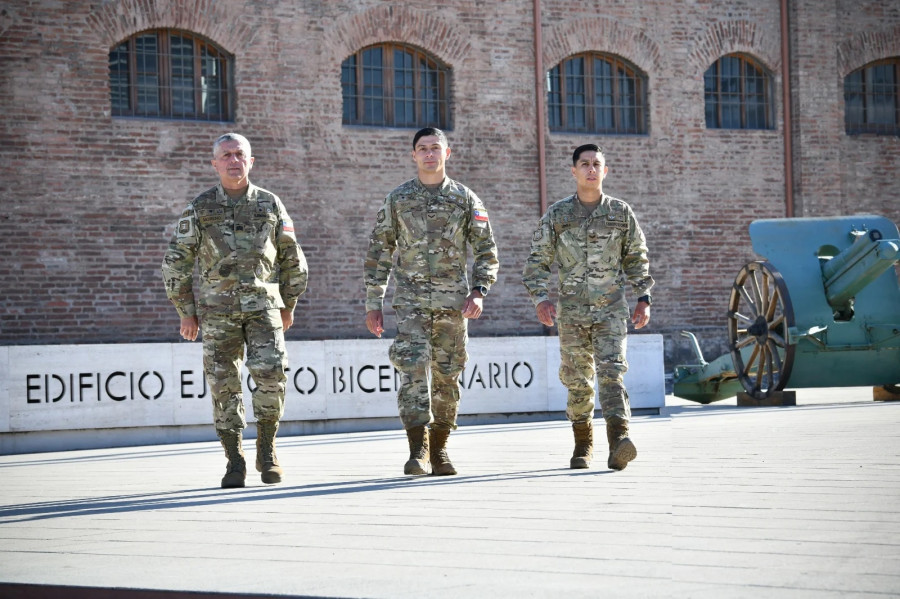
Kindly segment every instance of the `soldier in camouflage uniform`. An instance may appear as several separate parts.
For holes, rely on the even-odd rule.
[[[624,290],[626,280],[639,299],[631,319],[637,329],[649,324],[651,299],[648,293],[654,283],[650,275],[645,238],[628,203],[602,193],[602,182],[608,171],[601,147],[588,143],[577,148],[573,155],[572,173],[577,183],[577,193],[553,204],[542,218],[533,235],[531,252],[524,269],[523,282],[536,307],[538,319],[547,326],[553,326],[557,313],[548,290],[553,261],[558,264],[558,320],[561,357],[560,380],[568,390],[567,415],[573,426],[575,450],[570,462],[570,468],[589,468],[593,449],[594,377],[599,378],[599,397],[610,449],[607,467],[621,471],[638,453],[629,436],[630,406],[624,384],[628,308]]]
[[[247,367],[256,385],[252,395],[253,411],[257,421],[256,466],[264,483],[280,483],[283,473],[275,452],[275,437],[284,408],[287,357],[283,333],[292,325],[295,306],[307,283],[307,263],[294,234],[293,223],[278,196],[249,182],[249,174],[254,161],[247,138],[230,132],[214,142],[212,163],[221,182],[196,197],[183,212],[161,265],[166,291],[181,318],[180,333],[186,339],[194,341],[202,325],[204,371],[212,395],[215,426],[229,462],[221,487],[244,487],[247,469],[242,448],[242,431],[246,426],[239,368],[246,348]],[[194,300],[193,277],[195,262],[199,268],[199,301]]]
[[[417,165],[418,177],[402,184],[388,195],[377,215],[365,262],[366,322],[368,330],[380,338],[384,329],[383,301],[393,264],[393,254],[397,251],[396,286],[392,303],[397,319],[397,336],[390,348],[390,359],[401,375],[398,396],[399,415],[408,436],[410,456],[404,467],[404,474],[417,475],[426,474],[429,461],[434,475],[452,475],[457,473],[445,450],[450,430],[456,429],[460,394],[458,379],[467,361],[467,319],[481,316],[484,297],[496,279],[499,266],[496,247],[486,209],[480,199],[465,186],[445,176],[445,162],[451,152],[444,134],[440,129],[425,128],[414,135],[412,157]],[[467,259],[469,246],[474,256],[472,291],[467,281]]]

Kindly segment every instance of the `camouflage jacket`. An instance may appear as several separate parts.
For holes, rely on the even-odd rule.
[[[167,295],[182,318],[204,313],[229,313],[288,308],[293,309],[307,285],[307,263],[295,236],[292,222],[282,202],[275,194],[251,184],[243,197],[231,201],[220,184],[196,197],[182,213],[162,263],[162,274]],[[199,306],[195,299],[193,288],[193,274],[196,261],[199,274]]]
[[[381,310],[393,262],[393,253],[397,251],[396,282],[393,305],[411,305],[431,309],[461,309],[469,290],[467,275],[467,249],[470,245],[474,256],[473,285],[488,288],[496,281],[499,265],[497,250],[487,212],[481,200],[463,185],[446,176],[439,189],[433,193],[426,189],[417,178],[405,182],[390,193],[378,213],[370,240],[365,264],[366,310]]]
[[[655,282],[650,275],[645,238],[630,207],[622,201],[604,194],[599,205],[590,213],[574,195],[554,203],[543,217],[533,235],[530,255],[527,259],[523,274],[523,282],[535,305],[550,299],[548,289],[553,261],[558,262],[558,319],[567,322],[599,322],[613,315],[627,317],[629,312],[623,288],[627,279],[637,297],[647,294]]]

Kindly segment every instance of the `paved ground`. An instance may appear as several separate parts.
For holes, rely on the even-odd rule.
[[[0,456],[0,597],[210,597],[209,593],[281,596],[393,598],[531,597],[828,598],[900,597],[900,403],[872,402],[870,389],[799,390],[796,407],[738,408],[733,400],[704,407],[669,397],[663,415],[635,417],[631,430],[640,455],[623,473],[607,471],[603,454],[587,472],[567,469],[572,443],[571,429],[564,421],[467,427],[451,435],[450,453],[461,474],[454,477],[402,477],[406,443],[401,431],[283,438],[278,453],[288,472],[284,484],[265,487],[255,475],[246,489],[222,490],[217,486],[224,467],[220,447],[210,443]]]

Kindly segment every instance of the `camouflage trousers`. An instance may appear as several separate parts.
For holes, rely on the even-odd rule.
[[[287,356],[280,313],[277,309],[252,312],[204,315],[201,319],[204,371],[212,396],[215,427],[221,430],[240,430],[246,427],[240,369],[246,346],[246,364],[256,386],[252,393],[253,412],[257,421],[278,421],[283,414],[286,383]]]
[[[400,419],[406,429],[431,423],[456,429],[460,397],[459,377],[467,362],[467,322],[459,310],[422,310],[414,307],[394,306],[397,317],[397,335],[389,350],[390,360],[400,374],[400,387],[398,393],[398,406]]]
[[[604,322],[580,324],[558,321],[561,362],[559,374],[560,381],[568,390],[566,415],[571,422],[592,422],[594,411],[594,381],[596,376],[598,382],[600,406],[604,419],[615,417],[630,419],[631,412],[623,377],[627,370],[626,351],[627,323],[624,319],[614,318]]]

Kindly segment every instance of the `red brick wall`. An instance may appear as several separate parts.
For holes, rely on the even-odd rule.
[[[177,320],[160,283],[159,265],[175,219],[189,199],[216,181],[209,160],[212,139],[232,129],[249,136],[257,160],[252,180],[280,195],[293,216],[310,265],[310,287],[299,306],[292,339],[365,337],[362,262],[373,217],[386,192],[415,174],[409,152],[413,130],[341,126],[340,64],[349,54],[373,42],[402,41],[425,49],[453,68],[450,175],[473,187],[489,208],[501,254],[500,280],[486,303],[485,317],[470,326],[472,335],[542,334],[519,278],[539,209],[532,0],[447,0],[439,10],[416,2],[278,0],[273,2],[128,0],[120,2],[14,2],[0,14],[0,105],[3,109],[1,154],[6,176],[0,184],[0,344],[177,341]],[[647,234],[656,286],[651,332],[665,333],[668,364],[686,359],[687,346],[678,335],[684,328],[698,333],[710,359],[722,351],[725,340],[724,314],[731,282],[743,264],[754,258],[746,228],[753,219],[785,215],[779,0],[578,3],[542,0],[543,65],[548,70],[573,53],[592,50],[616,53],[641,68],[649,78],[650,130],[643,136],[584,136],[546,132],[547,198],[551,202],[573,192],[569,154],[579,144],[595,140],[606,148],[610,172],[604,190],[632,203]],[[871,60],[899,55],[900,8],[889,0],[867,2],[791,0],[796,215],[801,217],[871,210],[900,222],[897,137],[849,137],[843,134],[842,76]],[[142,30],[162,27],[185,29],[208,38],[236,56],[237,115],[234,124],[110,118],[107,55],[111,46]],[[729,52],[749,53],[773,73],[777,129],[770,131],[705,130],[702,74],[716,58]]]

